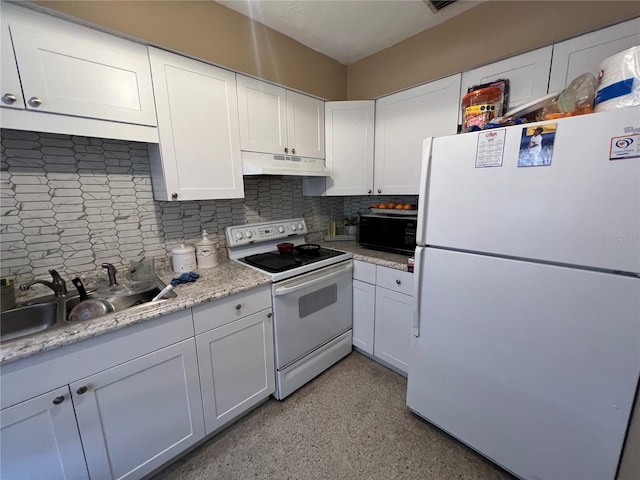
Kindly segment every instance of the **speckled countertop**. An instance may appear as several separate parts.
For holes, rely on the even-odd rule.
[[[149,304],[131,309],[106,315],[87,322],[73,323],[35,335],[14,340],[0,344],[0,365],[14,361],[39,353],[47,351],[143,322],[202,303],[271,283],[270,276],[228,260],[225,256],[217,267],[197,270],[200,275],[196,282],[178,285],[174,290],[178,296],[155,304]],[[156,274],[166,284],[179,275],[172,272],[168,262],[156,262]]]
[[[39,353],[51,350],[143,322],[202,303],[245,291],[271,282],[270,276],[232,261],[225,256],[216,268],[196,270],[200,275],[196,282],[178,285],[174,290],[178,297],[168,300],[106,315],[88,322],[73,323],[38,334],[14,340],[0,344],[0,365],[15,361]],[[354,259],[406,271],[408,256],[372,250],[361,247],[354,241],[332,241],[328,242],[308,239],[330,248],[352,252]],[[168,261],[156,261],[156,275],[167,285],[178,274],[172,272]],[[86,285],[90,286],[91,282],[83,278]]]

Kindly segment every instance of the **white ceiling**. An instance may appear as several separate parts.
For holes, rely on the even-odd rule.
[[[216,1],[346,65],[348,65],[434,26],[487,0],[460,0],[444,8],[436,14],[421,0],[216,0]]]

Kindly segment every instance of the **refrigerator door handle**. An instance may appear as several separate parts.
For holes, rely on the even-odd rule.
[[[420,180],[420,184],[418,202],[418,210],[419,212],[417,224],[417,234],[416,241],[417,245],[426,246],[426,224],[427,218],[428,192],[430,176],[430,170],[432,151],[433,137],[428,137],[423,140],[422,161]]]
[[[413,287],[413,296],[414,300],[412,332],[415,337],[420,337],[420,323],[421,301],[421,290],[423,266],[423,257],[425,248],[418,246],[415,251],[415,269]]]

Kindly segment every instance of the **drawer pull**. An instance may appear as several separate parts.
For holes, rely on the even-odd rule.
[[[394,282],[398,285],[402,284],[401,283],[401,280],[398,279]]]
[[[83,387],[78,388],[76,392],[77,394],[81,395],[87,392],[88,388],[85,386],[81,386]]]
[[[10,93],[6,93],[3,97],[3,99],[6,103],[11,104],[15,103],[17,101],[17,97],[14,95]]]
[[[236,310],[241,310],[242,306],[241,304],[237,304],[235,307]]]
[[[54,405],[58,405],[62,403],[65,399],[65,397],[63,396],[58,396],[54,398],[53,403]]]
[[[43,102],[43,100],[37,97],[31,97],[29,100],[29,102],[32,106],[39,107]]]

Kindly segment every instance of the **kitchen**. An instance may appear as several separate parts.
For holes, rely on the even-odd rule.
[[[28,228],[40,228],[38,235],[53,235],[36,244],[28,256],[18,244],[24,237],[9,237],[17,248],[5,252],[3,239],[3,268],[12,264],[21,267],[34,261],[33,275],[44,276],[49,268],[63,264],[73,273],[95,268],[97,263],[132,259],[139,254],[141,244],[146,255],[163,256],[184,238],[196,240],[203,225],[208,231],[217,232],[217,249],[224,251],[223,227],[272,219],[304,217],[309,230],[324,232],[330,219],[368,208],[373,201],[364,192],[357,197],[305,197],[301,182],[280,178],[250,177],[244,180],[244,199],[209,200],[177,202],[165,201],[154,202],[149,175],[149,166],[145,162],[146,144],[101,140],[90,135],[61,136],[30,132],[3,131],[3,142],[13,141],[4,147],[6,156],[12,148],[16,148],[15,159],[8,165],[28,173],[44,166],[50,180],[61,183],[55,186],[59,197],[81,197],[92,203],[86,217],[78,218],[73,209],[56,212],[56,222],[39,218]],[[334,70],[345,71],[344,67],[322,58],[307,68],[303,62],[292,69],[281,66],[274,72],[259,71],[237,63],[253,61],[237,53],[231,58],[209,58],[200,46],[181,46],[190,39],[185,35],[175,45],[153,39],[149,41],[325,98],[339,100],[346,99],[344,82],[328,82],[323,76]],[[362,85],[358,94],[358,65],[349,71],[350,99],[373,98],[409,86],[495,60],[485,56],[464,64],[451,66],[449,71],[434,71],[429,78],[397,68],[397,76],[384,87]],[[513,48],[514,51],[493,53],[500,57],[573,36],[570,32],[558,33],[560,38],[533,39],[525,46],[501,44],[501,48]],[[23,209],[21,222],[35,218],[31,211],[41,212],[48,208],[39,203],[39,188],[28,188],[26,198],[19,197],[21,202],[33,202],[33,208]],[[92,184],[87,176],[116,175],[126,169],[134,173],[128,184]],[[307,87],[302,82],[306,72],[314,72],[321,85]],[[69,222],[58,225],[67,232],[57,236],[46,228],[57,222]],[[145,10],[143,5],[123,4],[122,8],[133,9],[130,16],[118,16],[132,20],[138,8]],[[70,170],[79,172],[75,183],[69,183],[64,174]],[[142,33],[111,25],[110,27],[144,39]],[[308,57],[315,58],[316,52],[304,52],[309,55],[292,54],[302,62]],[[617,14],[604,7],[602,12],[590,13],[595,17]],[[327,90],[336,83],[342,84],[343,94]],[[98,9],[92,14],[105,19],[110,17]],[[509,9],[501,3],[500,15],[508,15]],[[415,55],[417,65],[430,57],[424,56]],[[186,13],[172,11],[172,21]],[[233,43],[239,47],[247,46],[246,41],[224,42]],[[269,62],[261,62],[262,69],[274,68]],[[34,148],[36,143],[43,146],[40,156]],[[448,68],[446,62],[438,62],[437,68]],[[633,17],[623,15],[610,23]],[[170,4],[164,3],[160,10],[171,9]],[[574,23],[575,35],[583,32]],[[596,19],[592,25],[583,31],[596,28]],[[77,4],[76,8],[82,10],[87,5]],[[92,22],[90,10],[85,19]],[[235,22],[240,21],[237,16],[230,15]],[[48,214],[39,214],[46,218],[53,218]],[[192,6],[201,10],[201,3]],[[366,61],[359,67],[366,69]],[[229,35],[239,35],[235,30]]]

